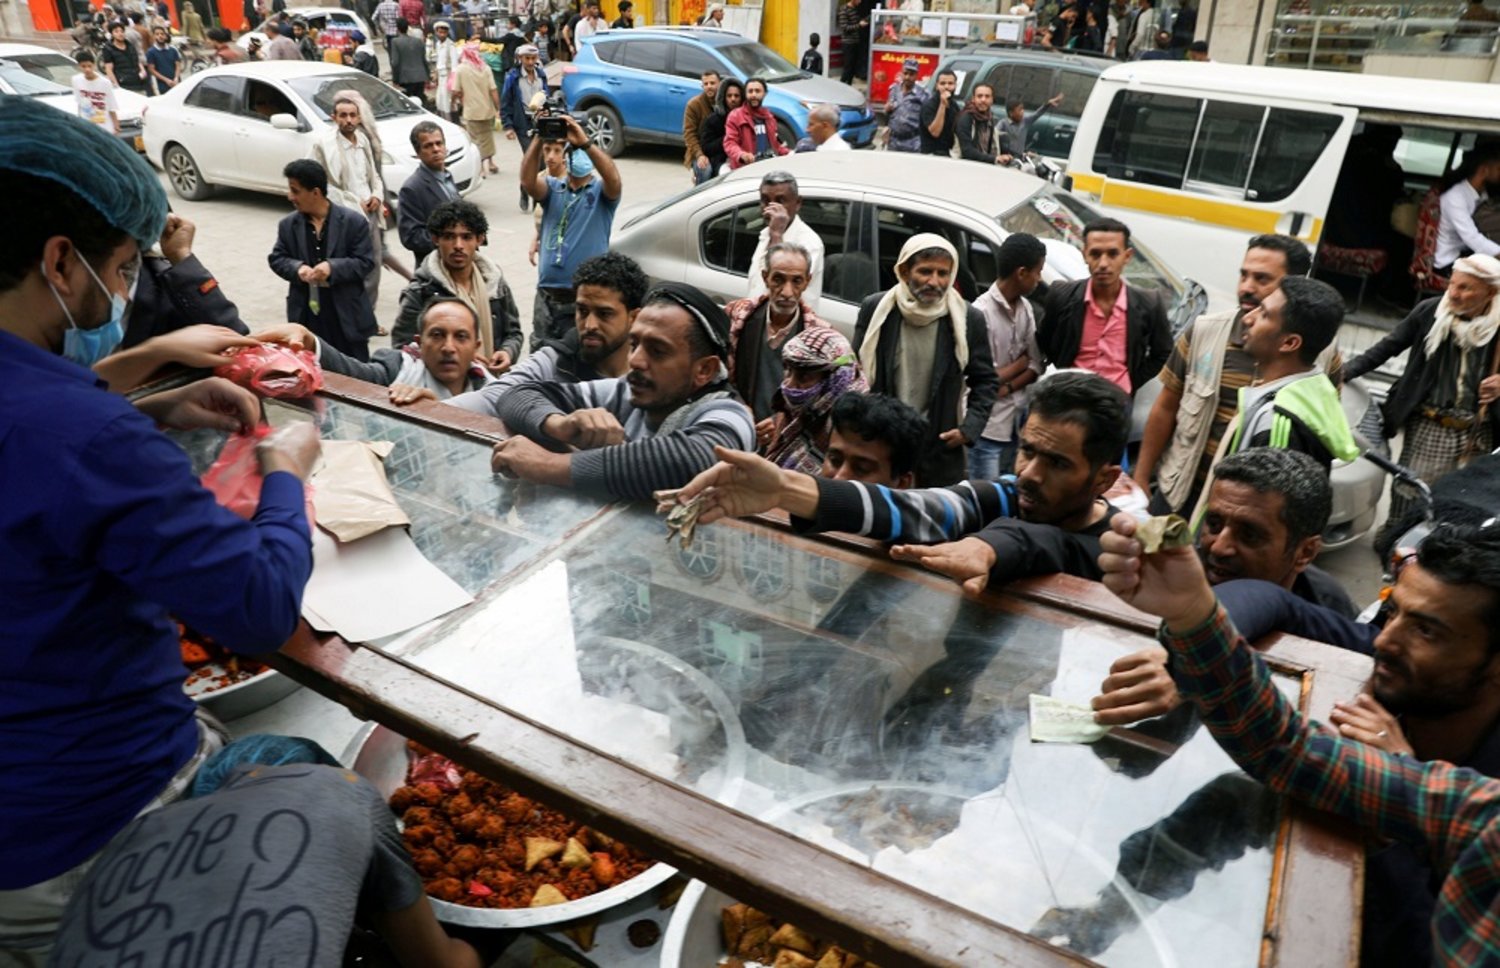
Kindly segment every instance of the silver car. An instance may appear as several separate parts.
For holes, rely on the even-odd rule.
[[[851,336],[862,298],[893,283],[895,259],[907,239],[919,232],[934,232],[949,240],[960,255],[954,283],[965,298],[972,299],[995,281],[999,246],[1011,232],[1029,232],[1043,241],[1048,253],[1044,278],[1048,283],[1082,278],[1088,272],[1080,251],[1083,226],[1101,214],[1086,202],[1045,181],[1017,171],[948,158],[889,152],[825,153],[810,152],[739,168],[653,207],[623,213],[614,230],[612,248],[634,257],[653,280],[684,281],[725,302],[742,297],[747,290],[749,264],[764,224],[759,203],[759,181],[767,171],[783,169],[796,176],[803,201],[800,216],[825,242],[825,263],[818,315]],[[1125,270],[1130,284],[1169,292],[1171,324],[1175,334],[1205,310],[1230,308],[1233,296],[1179,277],[1151,252],[1149,243],[1133,237],[1136,254]],[[1334,512],[1324,536],[1330,547],[1352,542],[1371,527],[1383,480],[1382,472],[1364,460],[1334,468]],[[1160,386],[1154,379],[1136,393],[1134,439],[1138,439]],[[1357,426],[1369,403],[1363,387],[1347,387],[1342,401],[1352,426]]]

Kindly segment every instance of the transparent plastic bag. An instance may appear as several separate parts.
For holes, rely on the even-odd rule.
[[[227,362],[214,369],[215,375],[225,378],[264,397],[294,399],[308,396],[320,389],[323,383],[321,369],[315,356],[308,350],[296,349],[279,343],[263,343],[234,353]]]
[[[202,485],[212,493],[218,502],[229,510],[247,520],[252,519],[259,505],[263,480],[257,455],[257,446],[272,433],[271,427],[261,424],[248,433],[237,433],[230,436],[216,460],[201,477]],[[315,526],[312,485],[304,483],[305,510],[310,528]]]

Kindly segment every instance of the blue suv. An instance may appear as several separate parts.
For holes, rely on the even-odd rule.
[[[576,59],[564,68],[563,89],[571,109],[588,115],[587,129],[594,141],[612,157],[621,154],[628,141],[682,145],[682,119],[688,101],[701,92],[701,75],[708,69],[743,81],[755,75],[768,81],[768,91],[764,104],[777,118],[778,137],[789,146],[805,135],[809,108],[819,103],[833,103],[841,109],[840,134],[853,147],[869,146],[877,125],[864,93],[844,84],[800,70],[775,52],[732,31],[709,28],[640,28],[602,32],[585,39]]]

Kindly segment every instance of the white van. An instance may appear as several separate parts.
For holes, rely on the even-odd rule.
[[[1098,80],[1078,124],[1068,168],[1074,191],[1142,232],[1176,273],[1213,285],[1234,277],[1248,235],[1272,231],[1292,235],[1317,246],[1351,138],[1365,123],[1400,125],[1402,137],[1393,155],[1404,171],[1409,204],[1418,203],[1431,185],[1459,163],[1478,138],[1500,135],[1500,89],[1492,85],[1266,67],[1158,61],[1123,64],[1108,69]]]

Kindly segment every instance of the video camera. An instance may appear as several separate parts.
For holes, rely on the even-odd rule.
[[[562,90],[554,90],[548,94],[547,98],[536,113],[535,135],[545,141],[561,141],[567,139],[568,128],[565,119],[570,115],[583,127],[587,119],[585,114],[570,112]]]

